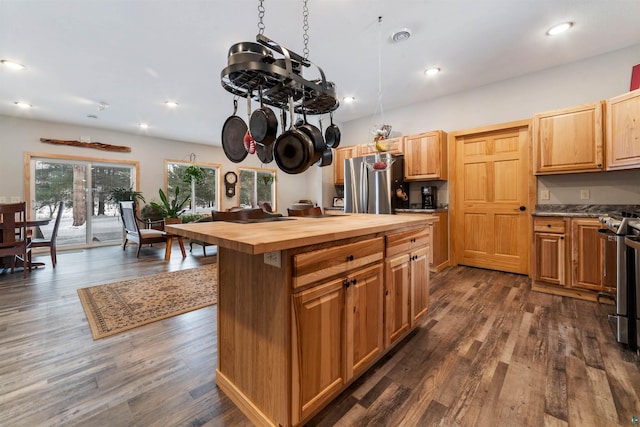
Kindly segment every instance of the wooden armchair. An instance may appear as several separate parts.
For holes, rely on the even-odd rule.
[[[127,244],[128,242],[132,242],[138,245],[136,257],[139,258],[141,246],[145,244],[163,243],[170,245],[171,241],[171,237],[161,230],[157,230],[152,228],[144,228],[140,229],[138,221],[135,214],[135,206],[133,201],[124,201],[119,202],[121,215],[123,223],[123,227],[125,232],[125,238],[123,246],[123,250],[126,250]],[[166,254],[170,254],[170,246],[167,246]],[[164,257],[168,260],[167,256]]]
[[[27,269],[31,270],[31,263],[29,262],[31,255],[31,247],[30,242],[27,236],[26,219],[26,202],[19,202],[21,203],[0,204],[0,222],[2,225],[0,245],[0,257],[11,256],[11,271],[15,272],[16,257],[20,256],[23,264],[23,275],[26,279]]]
[[[288,215],[291,216],[321,216],[322,214],[322,208],[318,206],[317,206],[305,209],[294,209],[288,208]]]

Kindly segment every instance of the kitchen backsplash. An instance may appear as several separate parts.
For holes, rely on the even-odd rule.
[[[598,205],[609,204],[630,204],[635,205],[640,204],[640,170],[621,171],[598,173],[587,173],[573,174],[538,176],[538,186],[537,203],[541,205],[550,204]],[[548,192],[548,199],[544,198],[545,192]]]

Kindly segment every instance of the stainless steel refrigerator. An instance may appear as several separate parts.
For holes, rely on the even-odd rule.
[[[378,159],[375,155],[365,156],[345,159],[344,170],[345,177],[344,184],[344,212],[353,213],[392,214],[397,208],[408,208],[409,204],[408,199],[409,190],[408,185],[403,182],[403,175],[404,159],[402,155],[393,156],[394,162],[385,170],[376,170],[371,167]]]

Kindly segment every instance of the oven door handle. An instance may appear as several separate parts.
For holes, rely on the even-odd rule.
[[[608,229],[598,229],[599,237],[606,241],[616,241],[616,234],[612,231]],[[605,243],[603,246],[603,260],[607,260],[607,246]],[[603,274],[605,278],[608,276],[607,267],[607,262],[605,261],[603,267]]]

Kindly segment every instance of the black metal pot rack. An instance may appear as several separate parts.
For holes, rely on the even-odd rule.
[[[256,37],[257,42],[270,49],[283,55],[282,59],[273,58],[273,55],[262,56],[258,59],[232,64],[224,68],[221,73],[221,83],[225,90],[237,96],[245,98],[251,97],[259,100],[261,90],[263,103],[281,109],[288,109],[289,97],[293,98],[295,113],[316,115],[328,113],[335,110],[339,107],[335,84],[327,80],[322,69],[296,53],[289,50],[263,35],[259,33]],[[319,70],[320,78],[313,80],[307,80],[301,76],[302,66],[309,67],[313,65]]]

